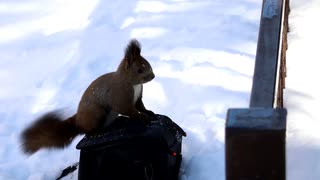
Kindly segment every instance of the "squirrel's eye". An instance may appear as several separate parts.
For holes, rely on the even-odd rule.
[[[141,74],[142,72],[143,74],[143,70],[141,69],[137,69],[137,73]]]

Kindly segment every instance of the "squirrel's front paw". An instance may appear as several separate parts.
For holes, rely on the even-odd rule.
[[[133,117],[133,119],[134,119],[141,122],[148,124],[151,122],[150,116],[148,114],[141,112],[140,113]]]
[[[140,112],[134,116],[132,116],[132,118],[137,120],[140,121],[141,121],[148,124],[152,121],[157,120],[157,116],[151,111],[147,110],[147,111]]]
[[[153,121],[158,119],[158,118],[154,112],[149,110],[147,110],[144,112],[148,115],[150,120]]]
[[[150,120],[150,116],[146,113],[142,112],[140,114],[140,119],[142,120],[149,121]]]
[[[144,116],[140,119],[144,119],[143,120],[148,122],[149,123],[152,121],[157,121],[158,119],[157,115],[153,112],[149,110],[145,110],[147,111],[141,112],[141,115]]]

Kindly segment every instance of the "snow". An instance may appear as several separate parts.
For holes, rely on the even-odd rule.
[[[288,179],[293,180],[308,179],[320,179],[320,158],[319,154],[320,150],[320,124],[318,110],[320,106],[320,97],[319,95],[320,87],[316,82],[315,78],[319,76],[317,57],[319,57],[318,50],[316,43],[320,41],[320,34],[319,36],[320,27],[317,23],[316,17],[320,17],[320,1],[317,0],[309,1],[296,0],[291,2],[291,13],[289,18],[290,28],[290,32],[288,35],[287,68],[288,74],[285,92],[285,99],[284,104],[288,109],[287,151],[287,157]]]
[[[75,112],[82,94],[91,81],[100,75],[116,69],[123,55],[125,46],[131,38],[136,38],[142,43],[142,54],[152,65],[156,78],[151,82],[144,85],[144,102],[147,108],[170,117],[187,131],[188,135],[183,142],[183,160],[181,172],[181,180],[220,180],[225,179],[224,170],[224,130],[226,110],[231,107],[248,107],[261,10],[261,1],[253,0],[232,0],[227,3],[222,0],[156,0],[152,1],[142,0],[123,1],[75,0],[63,1],[59,0],[43,1],[29,0],[31,1],[0,1],[0,8],[0,174],[0,179],[16,180],[23,179],[33,180],[56,179],[64,168],[78,161],[80,152],[74,148],[81,138],[80,136],[65,150],[42,150],[29,157],[21,153],[19,138],[20,132],[35,119],[46,112],[57,109],[66,109],[66,115],[71,115]],[[319,29],[314,18],[319,16],[320,1],[291,0],[290,30],[289,37],[287,87],[285,91],[285,105],[289,110],[287,139],[288,179],[320,179],[320,157],[318,153],[320,139],[318,116],[315,111],[319,106],[318,87],[315,82],[306,81],[317,74],[316,58],[318,34]],[[64,179],[78,179],[75,173]]]

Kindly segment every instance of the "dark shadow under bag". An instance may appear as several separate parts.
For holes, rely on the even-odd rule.
[[[176,124],[172,120],[165,116],[157,115],[157,119],[148,124],[144,123],[124,117],[120,117],[108,128],[94,135],[86,136],[78,143],[77,148],[81,150],[80,154],[79,171],[78,176],[79,180],[129,180],[177,180],[182,159],[181,150],[182,136],[186,135],[184,131]]]

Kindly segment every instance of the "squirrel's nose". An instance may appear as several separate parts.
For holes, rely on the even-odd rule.
[[[154,73],[150,73],[150,74],[144,77],[144,80],[147,81],[145,82],[150,81],[155,78],[155,77]]]
[[[155,76],[153,72],[151,75],[151,80],[155,78]]]

